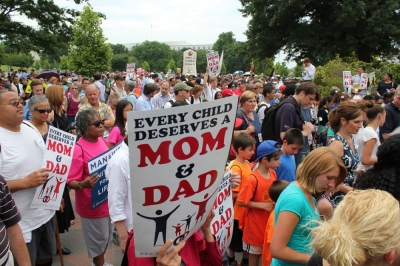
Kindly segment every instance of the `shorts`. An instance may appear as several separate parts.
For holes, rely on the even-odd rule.
[[[238,220],[234,220],[234,224],[233,229],[232,238],[231,242],[229,246],[229,249],[235,252],[243,252],[243,244],[242,240],[243,236],[243,231],[239,229],[239,222]]]
[[[248,244],[244,242],[243,243],[243,250],[251,254],[257,255],[261,255],[262,254],[263,246],[255,246]]]
[[[84,238],[88,253],[88,258],[94,258],[100,255],[105,252],[107,246],[111,241],[112,239],[113,225],[109,216],[101,218],[85,218],[81,217],[82,229]]]
[[[31,261],[31,265],[35,265],[36,259],[52,259],[56,252],[56,245],[55,230],[56,219],[54,215],[50,220],[43,224],[38,228],[32,231],[32,235],[31,242],[27,243],[26,244]]]

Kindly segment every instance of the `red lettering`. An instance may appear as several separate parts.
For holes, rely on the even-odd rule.
[[[216,180],[218,173],[216,170],[212,170],[208,172],[198,176],[199,180],[199,187],[197,193],[203,191],[213,185],[213,184]],[[211,177],[210,181],[208,185],[206,185],[207,177],[209,174]]]
[[[192,137],[187,137],[178,141],[174,146],[173,150],[173,154],[175,157],[176,158],[180,160],[185,160],[190,158],[195,154],[199,147],[199,144],[196,138]],[[183,148],[184,143],[188,143],[189,145],[189,152],[186,154],[184,153]]]
[[[137,147],[140,151],[140,163],[137,167],[145,167],[148,165],[146,161],[146,157],[147,158],[153,166],[156,162],[157,158],[160,157],[158,164],[166,164],[170,162],[172,162],[171,161],[169,157],[169,146],[171,143],[171,141],[163,141],[159,146],[156,152],[154,152],[150,146],[150,145],[146,144],[142,144],[137,146]]]
[[[186,180],[182,180],[179,184],[178,188],[174,196],[170,201],[172,202],[173,201],[179,200],[179,196],[184,195],[185,198],[192,196],[196,193],[195,192],[188,181]]]
[[[225,134],[227,130],[227,127],[223,127],[225,128],[221,128],[216,137],[214,139],[210,132],[207,132],[201,135],[203,139],[202,151],[201,151],[200,155],[203,155],[207,153],[207,151],[206,147],[208,146],[211,152],[213,150],[216,144],[217,144],[216,150],[222,149],[225,145],[224,141],[225,139]]]
[[[220,228],[219,221],[217,220],[212,224],[213,234],[214,235],[216,235],[218,232]]]
[[[169,198],[170,192],[169,188],[166,186],[161,186],[163,185],[159,186],[156,186],[143,188],[143,189],[145,193],[145,201],[143,205],[144,206],[154,205],[163,203]],[[160,197],[157,201],[155,198],[155,191],[156,191],[158,190],[160,194]]]
[[[71,156],[72,147],[70,146],[64,145],[58,142],[54,141],[53,141],[50,139],[49,138],[47,142],[48,144],[47,149],[57,153],[62,154],[69,156]]]
[[[55,165],[54,162],[50,161],[46,161],[46,168],[48,168],[50,172],[62,175],[66,173],[68,168],[67,167],[66,165],[61,164],[57,163]]]

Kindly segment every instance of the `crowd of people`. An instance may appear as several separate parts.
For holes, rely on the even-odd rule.
[[[37,79],[34,70],[29,74],[25,71],[11,73],[9,77],[2,77],[0,93],[0,184],[2,191],[0,214],[0,239],[5,239],[0,245],[0,265],[51,265],[56,252],[55,231],[66,232],[75,220],[74,210],[81,218],[83,235],[89,256],[95,266],[112,265],[103,258],[108,245],[114,240],[124,254],[123,265],[238,265],[235,255],[242,252],[241,266],[294,265],[396,265],[400,249],[400,237],[397,233],[400,196],[397,189],[399,135],[395,131],[400,125],[400,90],[388,72],[377,93],[370,93],[359,86],[359,77],[355,76],[350,91],[342,91],[335,86],[329,95],[322,97],[312,80],[315,74],[315,68],[306,57],[302,80],[282,80],[278,77],[260,78],[253,76],[209,76],[209,69],[202,75],[195,76],[189,75],[156,73],[150,74],[138,69],[135,78],[129,79],[124,72],[96,73],[90,78],[69,73],[49,79]],[[232,173],[232,197],[234,205],[234,223],[231,242],[228,251],[222,254],[210,227],[214,212],[210,212],[201,229],[167,253],[172,244],[169,240],[161,249],[157,258],[135,258],[134,228],[130,190],[129,145],[126,126],[128,113],[198,104],[238,95],[238,107],[235,121],[232,144],[227,161],[220,162]],[[62,206],[59,211],[31,209],[30,204],[37,187],[43,185],[49,177],[49,169],[41,167],[49,126],[78,135],[66,187],[62,193]],[[88,162],[121,142],[122,146],[113,156],[106,169],[109,199],[93,210],[91,205],[92,189],[99,180],[99,175],[89,175]],[[71,204],[70,191],[75,191],[75,207]],[[67,255],[72,252],[63,246],[62,253]],[[366,69],[360,65],[358,76]]]

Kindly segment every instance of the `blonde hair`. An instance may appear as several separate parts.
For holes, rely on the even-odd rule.
[[[239,103],[240,101],[240,106],[243,106],[244,103],[249,100],[254,99],[252,98],[256,99],[256,94],[254,92],[250,91],[245,91],[240,97]]]
[[[203,91],[203,87],[199,85],[195,85],[192,90],[192,93],[195,94],[199,92],[199,91]]]
[[[118,102],[121,98],[119,94],[114,92],[113,93],[112,92],[108,98],[108,100],[109,102],[113,100],[118,100]]]
[[[337,186],[343,182],[347,174],[347,171],[342,159],[336,155],[336,153],[331,149],[327,147],[321,147],[314,150],[306,156],[304,161],[299,166],[296,173],[296,178],[299,185],[306,189],[311,193],[316,193],[315,188],[315,181],[318,176],[326,173],[332,171],[335,167],[339,167],[340,172],[338,177],[335,180],[335,186]]]
[[[51,107],[55,112],[56,114],[61,115],[62,110],[62,106],[64,102],[64,91],[62,85],[51,85],[46,91],[45,95],[49,102]]]
[[[213,82],[218,82],[218,78],[214,75],[215,76],[210,77],[208,84],[209,82],[209,84]]]
[[[370,189],[368,190],[358,190],[349,192],[338,206],[335,211],[331,220],[326,222],[320,222],[319,226],[312,229],[312,247],[314,251],[320,255],[332,265],[337,266],[366,265],[387,265],[382,256],[392,251],[398,251],[400,244],[400,213],[398,201],[390,194],[380,190]]]
[[[255,85],[257,88],[263,88],[263,84],[260,82],[256,82]]]

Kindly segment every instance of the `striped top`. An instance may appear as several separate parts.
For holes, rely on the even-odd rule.
[[[8,253],[9,247],[9,238],[7,235],[6,227],[7,228],[17,224],[21,220],[21,216],[10,192],[6,182],[4,178],[0,174],[0,259]]]

